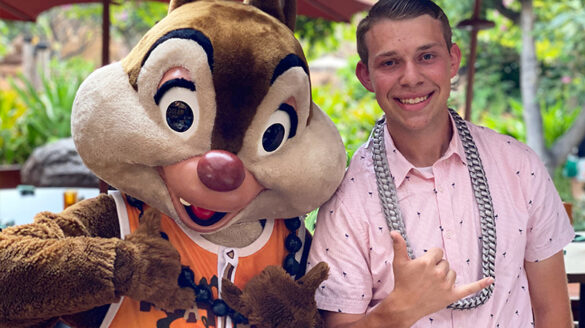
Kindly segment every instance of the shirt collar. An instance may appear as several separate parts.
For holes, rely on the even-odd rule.
[[[395,146],[393,141],[389,133],[386,125],[384,125],[384,136],[388,163],[392,177],[397,188],[401,185],[412,170],[416,169],[403,155]],[[445,153],[433,166],[440,162],[454,157],[466,165],[467,161],[465,156],[465,152],[454,122],[453,118],[449,115],[453,131],[454,132],[448,147]],[[367,147],[372,147],[371,138]]]

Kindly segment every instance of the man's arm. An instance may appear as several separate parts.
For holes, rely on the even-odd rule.
[[[563,252],[561,251],[550,257],[540,262],[525,262],[525,268],[528,280],[531,300],[535,319],[535,327],[564,327],[568,328],[573,327],[569,295],[568,297],[567,281],[564,263]]]
[[[433,313],[462,298],[477,292],[493,283],[493,278],[487,278],[462,286],[454,286],[456,275],[454,271],[450,270],[448,262],[442,258],[444,253],[438,248],[431,249],[421,257],[411,260],[408,256],[406,243],[398,232],[392,230],[391,235],[393,242],[394,254],[393,267],[395,278],[395,286],[393,291],[373,310],[367,314],[352,314],[323,311],[323,317],[327,328],[353,328],[366,327],[407,328],[426,315]]]

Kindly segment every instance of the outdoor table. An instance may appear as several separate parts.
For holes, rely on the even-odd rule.
[[[579,327],[585,327],[585,241],[574,241],[565,247],[565,252],[564,259],[568,282],[571,283],[580,283],[579,302],[578,308],[579,318],[573,318],[579,321]],[[585,236],[585,232],[577,232],[577,236]],[[576,238],[576,240],[581,240],[580,238]]]
[[[49,188],[39,187],[24,188],[21,186],[18,188],[0,189],[0,222],[5,224],[11,221],[16,225],[31,223],[36,214],[43,211],[60,212],[64,209],[64,193],[68,190],[73,190],[77,191],[77,200],[86,199],[98,196],[99,192],[99,188],[75,188],[53,187]],[[28,191],[33,193],[25,192]]]

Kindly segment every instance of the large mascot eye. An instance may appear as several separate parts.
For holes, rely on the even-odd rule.
[[[268,120],[267,127],[263,133],[261,142],[259,146],[259,150],[260,154],[264,154],[271,153],[277,150],[285,143],[288,138],[292,138],[296,133],[296,129],[298,122],[297,114],[293,107],[287,104],[281,104],[278,110],[273,113]]]
[[[196,126],[199,113],[199,106],[193,82],[182,79],[176,79],[165,82],[159,89],[155,96],[155,102],[159,105],[163,118],[171,129],[177,132],[182,133],[187,131],[191,128]]]
[[[184,132],[192,126],[194,118],[192,109],[188,104],[182,101],[174,101],[167,107],[166,116],[166,120],[168,125],[174,130],[178,132]]]

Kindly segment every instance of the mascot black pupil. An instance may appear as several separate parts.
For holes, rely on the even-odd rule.
[[[265,131],[262,140],[263,147],[267,152],[271,152],[276,150],[281,144],[284,138],[285,130],[284,126],[281,124],[273,124]]]
[[[168,125],[174,130],[178,132],[183,132],[187,130],[193,123],[194,118],[192,110],[189,105],[182,101],[175,101],[171,103],[167,109],[166,117]]]

